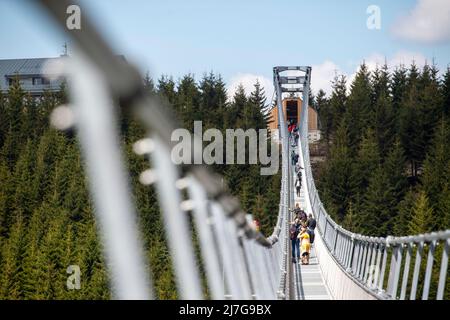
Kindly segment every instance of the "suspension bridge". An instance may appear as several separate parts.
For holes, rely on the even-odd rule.
[[[450,230],[428,234],[397,237],[376,238],[353,233],[341,227],[328,215],[316,189],[310,163],[308,141],[308,107],[302,108],[298,124],[300,136],[299,143],[294,147],[290,144],[281,98],[286,94],[301,94],[304,107],[308,105],[309,89],[312,69],[308,66],[280,66],[274,68],[274,84],[278,111],[279,135],[282,151],[280,200],[277,222],[270,237],[266,237],[256,230],[250,213],[244,212],[236,199],[223,186],[220,178],[203,165],[175,165],[171,160],[171,133],[177,126],[169,112],[143,90],[141,75],[126,62],[118,62],[111,50],[86,17],[84,17],[82,30],[66,30],[65,25],[65,10],[72,2],[57,0],[40,0],[41,5],[71,37],[76,47],[70,60],[53,67],[56,76],[67,76],[71,97],[71,105],[58,107],[52,115],[53,123],[62,130],[76,126],[86,163],[92,197],[95,205],[109,268],[114,297],[118,299],[153,299],[152,280],[147,274],[136,224],[135,212],[128,187],[115,124],[117,120],[115,101],[124,110],[135,114],[148,129],[147,137],[135,143],[134,152],[150,158],[150,168],[142,173],[141,180],[156,187],[176,279],[180,299],[203,299],[200,271],[197,264],[188,214],[190,214],[196,231],[208,289],[211,299],[428,299],[433,288],[436,299],[444,299],[448,270],[448,260],[450,241]],[[318,221],[310,265],[292,264],[288,224],[293,219],[290,209],[297,203]],[[299,155],[299,162],[304,169],[300,197],[294,191],[294,170],[290,162],[292,147]]]

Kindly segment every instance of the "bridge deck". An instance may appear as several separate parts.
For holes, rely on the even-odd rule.
[[[296,263],[293,268],[294,272],[293,277],[295,298],[303,300],[328,300],[332,299],[327,287],[323,279],[318,259],[315,250],[313,243],[311,251],[310,261],[309,265],[303,265],[300,263]],[[305,176],[303,173],[302,178],[302,186],[300,194],[300,197],[297,197],[295,189],[293,190],[294,194],[294,204],[299,203],[301,208],[307,213],[311,213],[311,207],[306,195],[306,183]],[[303,160],[300,152],[300,156],[299,161],[304,168]],[[293,172],[295,182],[295,171],[294,174]]]

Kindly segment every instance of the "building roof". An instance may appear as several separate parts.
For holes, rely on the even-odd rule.
[[[0,60],[0,74],[4,76],[25,75],[41,75],[45,72],[43,69],[46,61],[54,59],[60,59],[58,58],[31,58],[29,59],[8,59]]]
[[[61,58],[29,58],[27,59],[6,59],[0,60],[0,89],[3,91],[7,90],[9,86],[8,79],[17,76],[20,78],[38,76],[45,76],[46,74],[44,67],[47,61]],[[52,81],[48,84],[42,85],[33,85],[29,83],[25,83],[21,84],[23,89],[32,93],[35,92],[41,92],[44,90],[58,90],[61,83],[61,79],[56,81]]]

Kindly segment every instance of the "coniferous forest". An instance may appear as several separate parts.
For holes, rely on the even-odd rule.
[[[49,115],[55,107],[67,101],[67,91],[64,85],[58,93],[46,93],[41,99],[34,99],[15,82],[6,95],[0,97],[0,299],[111,299],[107,272],[96,228],[93,206],[88,192],[83,163],[74,133],[64,134],[49,126]],[[225,85],[220,76],[210,73],[197,82],[192,75],[186,75],[176,82],[170,77],[162,76],[156,84],[147,76],[143,79],[146,89],[161,97],[164,103],[174,109],[182,126],[193,131],[193,120],[202,120],[204,129],[244,128],[265,129],[267,125],[266,109],[268,105],[262,88],[257,82],[251,95],[245,95],[243,87],[239,87],[234,97],[228,100]],[[154,188],[138,183],[138,174],[148,167],[148,163],[132,152],[132,143],[144,137],[144,128],[130,116],[122,115],[119,123],[122,135],[122,145],[128,165],[131,186],[139,217],[139,223],[148,263],[151,267],[156,297],[160,299],[173,299],[177,297],[170,259]],[[280,175],[260,176],[260,165],[215,165],[214,170],[224,176],[230,191],[241,199],[242,207],[260,221],[261,231],[268,235],[272,233],[278,212],[280,181]],[[81,273],[81,290],[68,290],[66,286],[67,276],[66,270],[69,265],[79,265]]]
[[[333,92],[328,98],[322,90],[313,96],[311,104],[318,112],[326,158],[314,170],[315,178],[326,208],[336,221],[351,231],[378,236],[415,234],[450,228],[450,148],[450,69],[441,76],[434,66],[397,66],[391,73],[385,65],[370,73],[363,63],[348,90],[346,78],[338,75],[333,81]],[[16,83],[0,99],[0,299],[107,299],[111,297],[106,267],[97,233],[93,206],[88,192],[83,163],[75,135],[62,133],[49,126],[49,114],[55,107],[67,101],[66,87],[57,93],[47,93],[40,99],[34,99]],[[249,96],[241,85],[233,97],[227,98],[226,85],[220,75],[206,74],[198,81],[191,74],[176,80],[164,75],[155,84],[147,75],[143,80],[147,90],[159,96],[174,109],[182,126],[193,131],[193,120],[203,120],[203,130],[214,127],[223,131],[227,128],[265,129],[269,120],[266,112],[271,104],[258,82]],[[122,114],[120,121],[121,136],[147,259],[155,286],[155,296],[160,299],[172,299],[177,297],[170,259],[155,193],[152,187],[144,186],[138,182],[138,174],[149,165],[132,152],[132,144],[144,136],[144,129],[136,120]],[[214,165],[213,169],[224,177],[229,188],[240,200],[243,208],[261,222],[261,232],[270,236],[278,214],[280,175],[260,176],[260,165]],[[82,283],[81,290],[66,290],[67,265],[80,265]]]
[[[450,228],[450,181],[450,68],[439,78],[437,67],[428,65],[420,69],[414,64],[408,67],[398,66],[391,73],[386,65],[370,73],[364,63],[359,69],[348,91],[345,76],[334,77],[332,96],[326,97],[323,91],[318,92],[314,102],[319,114],[323,140],[328,159],[318,167],[316,180],[321,197],[328,211],[336,221],[351,231],[374,236],[404,236],[446,229]]]

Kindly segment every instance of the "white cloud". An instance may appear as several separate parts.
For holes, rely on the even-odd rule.
[[[399,51],[392,56],[387,57],[379,53],[374,53],[363,59],[359,62],[353,64],[354,71],[348,72],[344,72],[340,66],[331,61],[327,60],[321,64],[312,66],[312,70],[311,87],[314,94],[317,94],[318,90],[322,88],[329,97],[332,91],[332,85],[331,83],[336,74],[345,76],[347,81],[347,90],[350,90],[351,84],[355,78],[362,62],[364,61],[369,71],[374,71],[377,67],[381,67],[387,62],[388,67],[391,72],[402,63],[407,69],[413,62],[420,68],[424,66],[426,62],[426,57],[422,54],[417,52],[403,51]]]
[[[354,72],[349,74],[345,74],[347,78],[347,90],[350,90],[351,84],[355,78],[357,73],[360,68],[360,64],[364,61],[369,71],[374,71],[377,67],[380,68],[387,62],[389,72],[391,72],[400,65],[404,65],[407,69],[414,62],[419,69],[424,66],[426,62],[426,58],[423,54],[415,52],[406,51],[402,50],[403,51],[399,51],[392,56],[388,57],[379,53],[374,53],[360,61],[356,67]]]
[[[387,57],[378,53],[374,53],[369,56],[365,58],[365,62],[368,67],[369,71],[374,71],[378,67],[383,66],[386,62],[388,66],[391,71],[400,65],[404,65],[405,67],[409,67],[413,62],[419,67],[424,66],[426,62],[426,58],[423,54],[415,52],[405,51],[398,51],[396,54],[390,57]]]
[[[258,79],[259,82],[264,89],[267,100],[267,104],[271,98],[274,91],[273,85],[273,81],[270,79],[261,75],[257,75],[249,73],[239,73],[231,78],[229,81],[229,85],[227,86],[227,90],[229,99],[232,99],[236,91],[239,84],[242,84],[247,95],[249,95],[254,89],[254,85]]]
[[[321,64],[312,66],[311,83],[311,88],[314,94],[316,95],[321,88],[325,93],[330,94],[332,90],[332,81],[336,74],[341,74],[342,72],[340,68],[332,61],[326,60]]]
[[[399,38],[416,42],[432,44],[431,43],[450,43],[450,0],[418,0],[415,6],[409,14],[401,17],[395,22],[392,28],[393,34]]]

